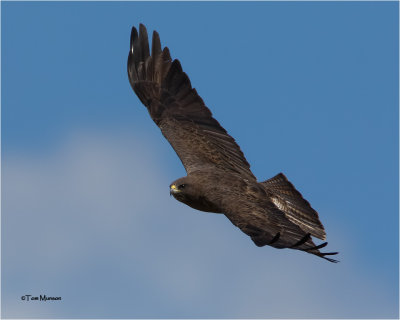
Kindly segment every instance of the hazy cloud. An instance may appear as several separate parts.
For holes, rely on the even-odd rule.
[[[155,149],[158,141],[137,141],[134,131],[123,131],[111,136],[98,132],[75,132],[53,149],[41,154],[23,152],[5,155],[3,161],[3,267],[3,317],[68,317],[107,317],[111,318],[134,317],[215,317],[303,318],[316,317],[395,317],[397,310],[392,294],[367,272],[360,272],[350,258],[357,254],[345,245],[350,241],[337,230],[331,229],[330,240],[342,250],[340,258],[344,261],[335,265],[301,252],[268,248],[258,248],[223,216],[197,212],[170,198],[168,192],[169,181],[166,176],[161,154]],[[62,296],[63,301],[46,303],[21,301],[19,297],[25,294]]]

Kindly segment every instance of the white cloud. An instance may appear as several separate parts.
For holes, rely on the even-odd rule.
[[[395,307],[378,280],[368,278],[368,273],[359,273],[355,266],[345,262],[335,265],[304,253],[288,250],[255,247],[249,239],[232,225],[224,216],[197,212],[170,198],[168,194],[169,181],[164,173],[163,156],[155,150],[156,141],[135,141],[135,132],[123,131],[110,137],[98,132],[76,132],[46,154],[15,153],[4,155],[3,163],[3,316],[12,317],[135,317],[318,317],[394,316]],[[62,295],[63,301],[59,303],[35,304],[18,300],[22,294]],[[347,239],[338,233],[329,235],[339,248],[346,248]]]

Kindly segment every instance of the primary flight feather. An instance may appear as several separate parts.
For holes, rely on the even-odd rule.
[[[250,166],[237,143],[214,118],[195,89],[191,85],[190,81],[177,59],[172,61],[168,47],[162,48],[158,33],[154,30],[150,52],[147,30],[144,25],[140,24],[138,33],[135,27],[132,28],[127,68],[130,84],[140,100],[147,108],[151,117],[179,156],[187,172],[187,176],[177,180],[170,185],[170,193],[178,200],[197,210],[224,214],[236,226],[249,236],[257,246],[269,245],[276,248],[290,248],[304,251],[334,262],[338,262],[326,256],[337,254],[337,252],[323,253],[318,250],[327,245],[327,241],[317,246],[312,240],[312,236],[322,240],[326,240],[326,233],[317,213],[282,173],[260,184],[250,170]]]

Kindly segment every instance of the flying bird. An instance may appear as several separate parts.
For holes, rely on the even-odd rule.
[[[289,248],[304,251],[332,262],[338,261],[328,257],[338,252],[321,253],[320,249],[326,246],[327,242],[317,245],[313,242],[312,236],[325,241],[326,233],[317,213],[288,180],[282,172],[264,182],[258,182],[240,148],[234,140],[212,115],[200,96],[192,86],[187,74],[183,72],[179,59],[172,60],[168,47],[162,48],[159,35],[156,31],[153,32],[152,43],[150,52],[147,30],[144,25],[140,24],[138,33],[136,28],[132,27],[127,67],[129,80],[132,88],[140,100],[146,107],[151,117],[176,152],[188,175],[178,179],[170,184],[170,193],[174,198],[195,209],[207,212],[223,214],[259,247],[267,245],[277,248]]]

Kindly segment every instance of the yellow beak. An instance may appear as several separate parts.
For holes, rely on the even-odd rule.
[[[174,192],[175,193],[179,192],[179,190],[175,184],[174,184],[170,186],[170,194],[171,196]]]

